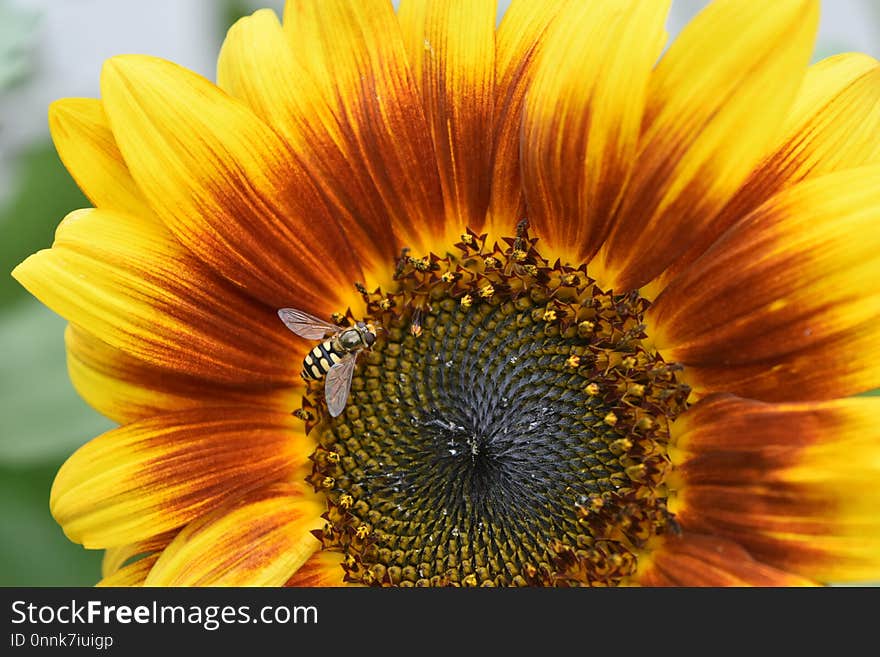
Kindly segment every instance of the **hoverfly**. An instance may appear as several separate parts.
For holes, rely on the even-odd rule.
[[[372,325],[359,321],[352,327],[341,327],[322,320],[300,310],[289,308],[281,308],[278,312],[279,317],[292,332],[301,337],[310,340],[322,340],[306,356],[303,361],[302,377],[306,380],[319,380],[325,377],[325,397],[329,413],[333,417],[340,415],[345,406],[350,390],[357,357],[361,351],[372,346],[376,339],[376,331]]]

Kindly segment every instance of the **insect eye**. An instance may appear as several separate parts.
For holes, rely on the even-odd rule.
[[[376,337],[375,333],[369,332],[364,332],[364,339],[367,346],[371,346],[375,343]]]

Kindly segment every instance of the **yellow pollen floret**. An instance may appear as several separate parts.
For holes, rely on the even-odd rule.
[[[473,298],[471,294],[466,294],[461,298],[460,303],[463,308],[470,308],[473,303]]]
[[[604,422],[609,425],[612,426],[616,425],[618,421],[616,414],[612,411],[607,414],[603,419]]]
[[[494,288],[492,284],[488,284],[479,289],[480,296],[484,298],[490,298],[494,293]]]
[[[636,424],[636,427],[641,430],[644,431],[648,430],[654,427],[655,423],[653,419],[647,415],[640,418]]]
[[[322,481],[322,486],[325,488],[331,488],[333,487],[335,483],[335,479],[333,477],[327,476]]]
[[[627,389],[627,393],[633,396],[638,397],[643,397],[645,390],[645,386],[642,384],[630,384]]]
[[[356,530],[356,537],[362,540],[366,538],[370,533],[370,528],[367,524],[363,524],[358,526]]]
[[[543,321],[552,321],[556,320],[557,316],[556,311],[552,309],[549,309],[544,312],[543,317]]]
[[[632,441],[628,438],[622,438],[612,442],[609,447],[614,452],[627,452],[631,450],[633,446]]]
[[[573,368],[577,368],[580,364],[581,360],[579,356],[575,354],[571,354],[566,360],[566,366]]]
[[[586,385],[586,391],[589,395],[594,396],[598,395],[600,391],[600,387],[594,382]]]
[[[339,506],[345,509],[351,508],[354,500],[352,496],[348,494],[343,494],[339,500]]]

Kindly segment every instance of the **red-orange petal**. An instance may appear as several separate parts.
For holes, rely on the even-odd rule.
[[[633,582],[646,586],[681,587],[741,587],[754,586],[773,587],[814,586],[815,582],[800,576],[772,567],[753,558],[744,548],[732,541],[716,536],[685,531],[682,535],[665,537],[656,549],[640,561],[638,572]]]
[[[50,497],[51,511],[70,539],[89,548],[107,548],[138,542],[183,525],[237,495],[262,485],[300,474],[315,444],[301,432],[302,424],[289,414],[248,407],[205,407],[142,420],[108,432],[84,445],[67,460],[56,477]]]
[[[398,246],[409,246],[417,253],[430,252],[447,231],[440,180],[430,132],[419,93],[410,70],[399,25],[392,6],[387,0],[321,0],[288,0],[285,6],[283,26],[296,56],[318,86],[342,128],[342,150],[351,156],[353,166],[359,168],[371,179],[394,230]]]
[[[564,8],[570,6],[569,0],[554,2],[536,2],[532,0],[512,0],[505,12],[496,33],[496,54],[494,130],[491,193],[489,218],[490,228],[494,234],[510,235],[519,220],[525,216],[526,208],[521,179],[520,148],[522,117],[527,92],[531,87],[542,49],[546,43],[548,28]]]
[[[416,85],[420,92],[435,149],[446,211],[452,225],[480,230],[483,226],[489,200],[495,90],[495,28],[496,0],[400,0],[398,17]]]
[[[70,324],[65,333],[68,372],[74,388],[85,401],[103,415],[121,424],[170,412],[203,406],[248,405],[278,410],[291,409],[302,387],[301,383],[273,383],[269,380],[229,384],[195,376],[187,370],[186,350],[176,362],[160,366],[137,357],[129,352],[113,347],[79,327]],[[287,357],[292,366],[300,362],[309,343],[305,345],[291,344]]]
[[[665,359],[685,364],[684,379],[701,394],[718,390],[770,401],[830,398],[858,393],[880,385],[880,295],[875,284],[880,278],[880,165],[829,174],[794,186],[771,199],[743,221],[732,227],[709,251],[668,285],[645,315],[649,334]]]
[[[724,231],[782,190],[804,180],[817,177],[834,171],[862,166],[875,162],[880,151],[880,64],[870,56],[850,53],[827,58],[811,67],[774,150],[749,176],[741,188],[712,221],[708,229],[652,286],[659,291],[678,273],[701,256]]]
[[[247,107],[200,76],[162,59],[130,55],[112,58],[105,63],[101,78],[102,97],[116,140],[134,178],[157,214],[188,249],[226,278],[273,308],[295,306],[322,315],[358,302],[353,283],[362,280],[362,271],[344,232],[314,184],[310,173],[299,164],[285,141],[255,116]]]
[[[625,191],[631,172],[642,164],[636,158],[650,75],[666,41],[665,22],[669,1],[598,1],[578,3],[562,12],[549,30],[525,106],[522,133],[522,173],[530,223],[547,248],[567,262],[578,264],[590,261],[607,237],[617,207]]]
[[[308,559],[284,585],[290,587],[333,587],[352,586],[357,584],[349,583],[344,581],[345,572],[342,567],[343,553],[319,550]]]
[[[276,310],[247,296],[186,250],[161,223],[139,217],[96,209],[73,212],[58,227],[53,247],[34,254],[17,267],[12,274],[37,298],[68,320],[111,345],[157,367],[231,385],[253,384],[258,387],[292,385],[298,381],[298,364],[290,358],[291,346],[300,343],[277,318]]]
[[[758,3],[753,0],[719,0],[710,4],[686,27],[663,56],[651,77],[635,170],[608,238],[592,266],[597,279],[620,293],[643,286],[662,272],[710,226],[711,220],[730,199],[772,145],[803,79],[814,45],[819,9],[818,0],[775,0],[771,3]]]
[[[321,545],[310,532],[325,522],[319,517],[326,505],[304,484],[281,483],[248,493],[185,527],[162,553],[144,583],[149,586],[282,586]]]
[[[725,537],[739,543],[758,559],[773,566],[825,582],[870,581],[880,577],[880,492],[875,484],[880,478],[880,398],[851,398],[831,401],[770,404],[724,395],[713,395],[690,409],[672,426],[670,455],[674,468],[670,483],[670,507],[684,527]]]
[[[334,110],[333,99],[325,97],[322,89],[298,59],[274,11],[264,9],[240,20],[229,30],[218,59],[218,86],[246,103],[255,114],[284,137],[302,167],[312,172],[317,187],[340,218],[340,223],[365,267],[368,287],[387,282],[382,280],[370,280],[370,272],[388,274],[394,261],[400,254],[400,245],[393,240],[390,216],[368,168],[358,162],[360,155],[353,147],[347,130]]]

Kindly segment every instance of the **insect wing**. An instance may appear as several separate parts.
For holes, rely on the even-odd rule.
[[[320,319],[302,311],[291,308],[283,308],[278,311],[278,316],[290,330],[300,337],[311,340],[319,340],[336,333],[340,331],[340,327]]]
[[[344,408],[349,394],[356,362],[357,353],[350,353],[345,356],[330,369],[325,378],[325,397],[329,413],[333,417],[339,416]]]

